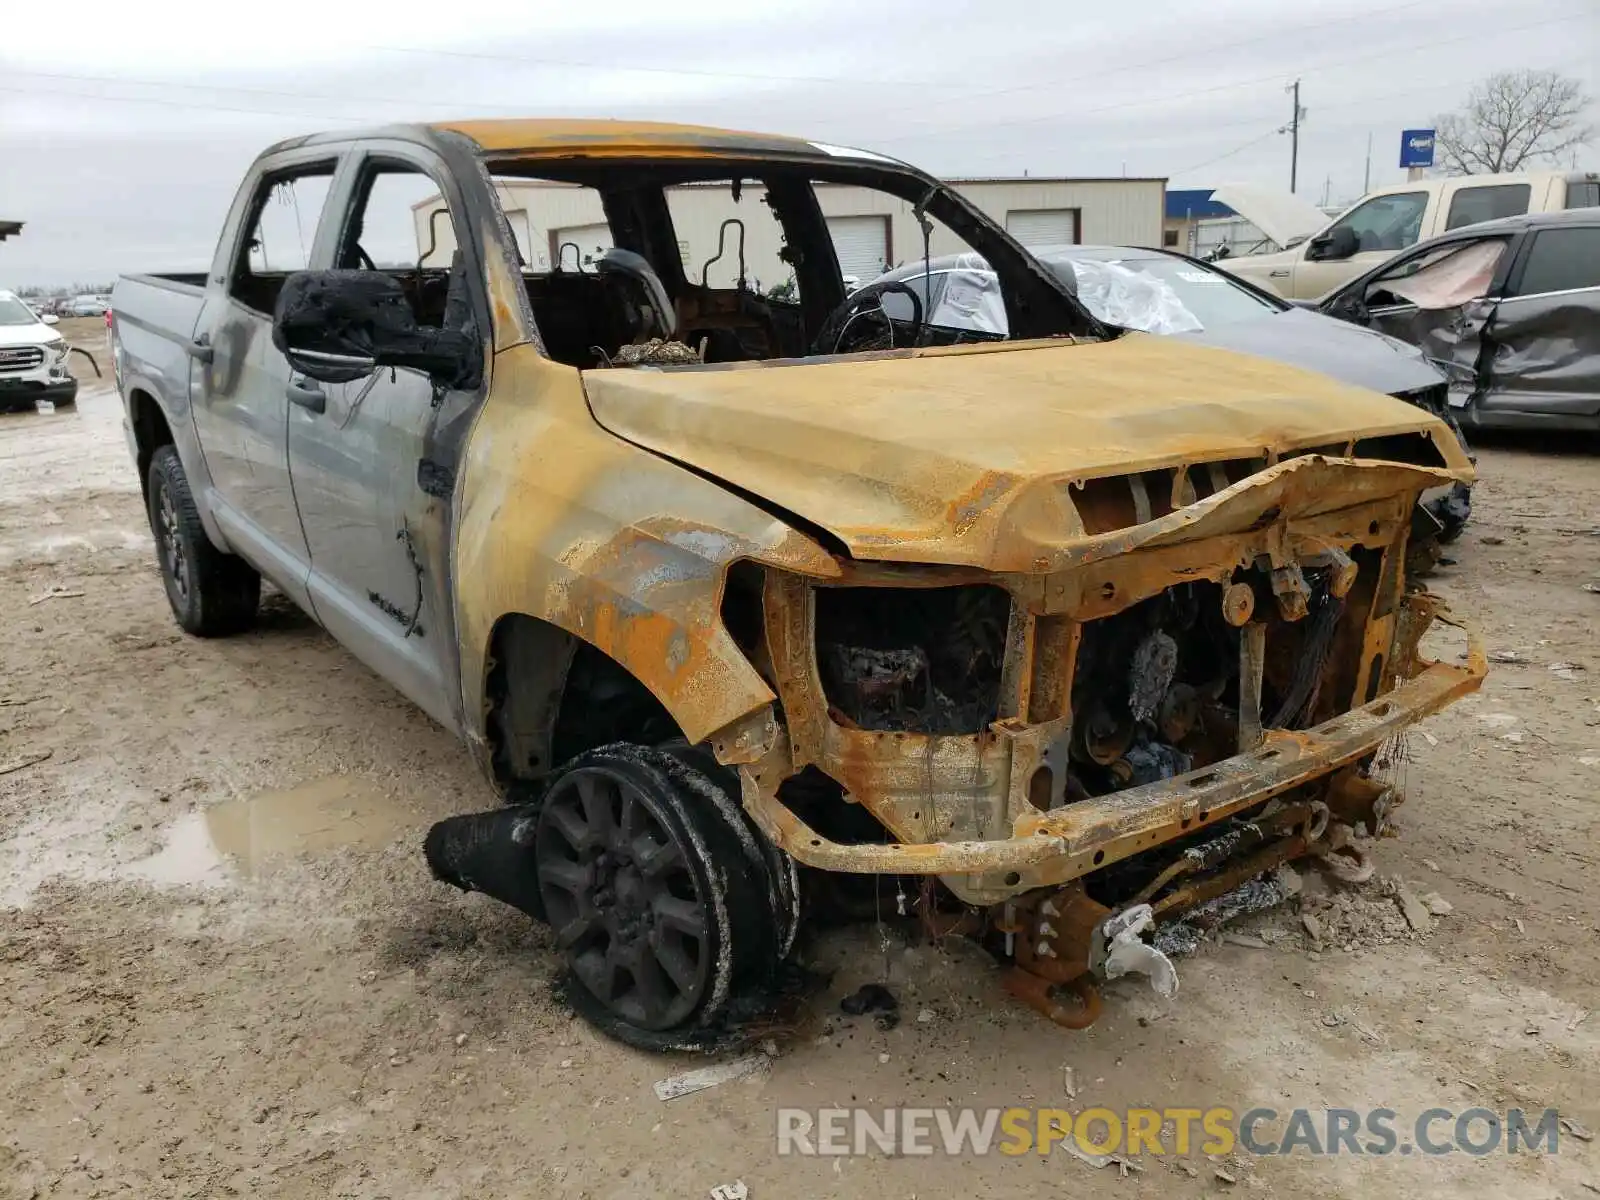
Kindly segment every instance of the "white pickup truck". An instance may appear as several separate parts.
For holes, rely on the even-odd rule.
[[[1224,265],[1230,273],[1289,299],[1319,299],[1415,243],[1463,226],[1518,215],[1600,206],[1600,173],[1538,172],[1530,173],[1464,176],[1407,182],[1371,192],[1330,222],[1309,204],[1283,193],[1273,194],[1241,184],[1217,188],[1212,198],[1229,206],[1287,249],[1274,253],[1228,259]]]

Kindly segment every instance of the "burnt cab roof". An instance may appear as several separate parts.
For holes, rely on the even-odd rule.
[[[434,143],[443,135],[455,134],[468,140],[483,157],[538,157],[755,158],[778,157],[819,160],[858,160],[903,168],[907,165],[883,155],[786,136],[671,123],[569,118],[509,118],[398,125],[306,135],[274,144],[267,153],[326,143],[345,143],[377,138]]]

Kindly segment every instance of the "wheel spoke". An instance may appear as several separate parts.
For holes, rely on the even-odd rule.
[[[658,896],[652,904],[658,921],[669,929],[676,930],[696,940],[703,940],[706,934],[706,924],[701,905],[696,902],[669,896]]]
[[[653,1018],[659,1017],[683,989],[672,985],[663,972],[662,967],[646,945],[641,941],[634,949],[626,965],[633,978],[643,1008]]]
[[[581,913],[556,931],[557,942],[563,950],[570,950],[593,932],[600,930],[602,926],[599,917],[592,913]]]
[[[564,796],[561,801],[547,808],[546,818],[555,828],[556,832],[575,850],[583,850],[591,844],[591,832],[583,817],[566,803]]]
[[[577,773],[576,788],[592,841],[600,846],[608,844],[615,824],[613,811],[614,789],[609,781],[589,771]]]
[[[674,842],[657,843],[644,833],[633,840],[632,849],[635,861],[642,875],[648,879],[656,879],[669,869],[684,864],[684,859],[680,848]]]
[[[680,992],[689,992],[697,983],[697,966],[685,949],[683,943],[675,937],[657,930],[650,941],[654,959],[666,973]]]
[[[634,841],[641,825],[648,820],[648,815],[630,790],[624,790],[621,795],[621,808],[620,819],[612,833],[611,847],[620,850],[629,849]]]
[[[594,873],[591,867],[552,857],[538,864],[540,882],[547,882],[574,897],[582,897],[593,884]]]
[[[615,997],[615,964],[611,947],[600,948],[596,946],[572,958],[573,969],[592,994],[601,1001],[609,1005]]]

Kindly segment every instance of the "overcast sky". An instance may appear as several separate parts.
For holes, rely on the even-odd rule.
[[[1507,67],[1557,68],[1600,96],[1600,0],[1296,0],[1144,0],[1128,4],[1046,4],[1038,0],[692,0],[684,4],[475,0],[472,4],[285,0],[239,6],[183,0],[91,0],[66,7],[20,1],[7,7],[0,64],[0,217],[28,222],[23,237],[0,244],[0,286],[110,279],[116,272],[204,267],[231,195],[250,159],[267,143],[292,134],[380,122],[508,115],[620,116],[731,125],[878,149],[942,174],[1165,175],[1175,188],[1240,180],[1288,186],[1287,83],[1303,79],[1300,193],[1315,202],[1359,196],[1370,132],[1373,186],[1398,181],[1398,133],[1456,105],[1474,79]],[[1578,159],[1588,169],[1600,165],[1600,140]]]

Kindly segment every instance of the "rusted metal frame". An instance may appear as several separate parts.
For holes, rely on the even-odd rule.
[[[1035,724],[1071,717],[1071,695],[1082,632],[1082,623],[1062,616],[1046,616],[1036,619],[1029,704],[1023,715],[1028,722]]]
[[[1384,677],[1395,678],[1391,670],[1398,614],[1407,606],[1401,604],[1409,529],[1400,531],[1394,541],[1385,547],[1380,567],[1380,578],[1367,619],[1351,701],[1355,703],[1382,693]]]
[[[910,842],[984,840],[1003,836],[1013,819],[1008,807],[1011,742],[991,734],[943,735],[846,729],[831,719],[815,658],[815,582],[781,572],[768,572],[764,595],[767,639],[788,729],[788,738],[779,743],[787,759],[778,781],[814,763],[843,787],[849,799],[862,804],[892,834]]]
[[[998,709],[999,718],[1025,721],[1030,707],[1035,675],[1034,666],[1037,617],[1013,598],[1005,638]]]
[[[1472,646],[1466,668],[1433,662],[1388,695],[1307,731],[1266,733],[1262,749],[1175,778],[1078,803],[1048,814],[1027,815],[1014,823],[1011,838],[904,845],[844,845],[822,837],[776,799],[777,763],[741,768],[744,803],[756,821],[800,862],[823,869],[854,872],[954,875],[1006,871],[1005,889],[1011,893],[1066,881],[1326,775],[1368,753],[1411,724],[1479,686],[1487,664],[1480,635],[1466,627]]]
[[[1217,851],[1218,842],[1225,845],[1231,857],[1243,849],[1254,849],[1275,835],[1282,835],[1301,827],[1302,831],[1309,830],[1315,818],[1315,810],[1310,802],[1284,804],[1274,812],[1256,817],[1234,835],[1225,831],[1212,843],[1192,847],[1157,875],[1127,902],[1133,904],[1150,902],[1161,890],[1183,876],[1203,874],[1226,864],[1226,859],[1210,860]]]
[[[1159,919],[1167,919],[1181,912],[1232,891],[1246,881],[1285,862],[1305,854],[1311,844],[1303,835],[1295,834],[1269,844],[1254,853],[1230,863],[1215,872],[1189,881],[1152,904],[1153,913]]]
[[[1084,972],[1070,981],[1058,984],[1020,968],[1011,968],[1002,978],[1002,984],[1008,992],[1059,1026],[1075,1030],[1085,1029],[1097,1019],[1103,1006],[1100,991]]]
[[[1265,656],[1266,623],[1257,621],[1248,624],[1241,630],[1240,643],[1238,727],[1238,754],[1250,753],[1261,745],[1264,735],[1261,712],[1261,702]]]
[[[1285,533],[1273,535],[1282,525],[1130,552],[1115,558],[1090,562],[1049,577],[1044,581],[1041,612],[1045,614],[1066,613],[1083,622],[1111,615],[1180,583],[1205,581],[1226,582],[1235,570],[1251,567],[1258,557],[1268,556],[1274,537],[1283,538],[1283,556],[1302,549],[1309,555],[1326,554],[1330,546],[1346,551],[1357,545],[1385,549],[1397,538],[1410,512],[1401,513],[1396,499],[1384,498],[1312,518],[1290,522]]]

